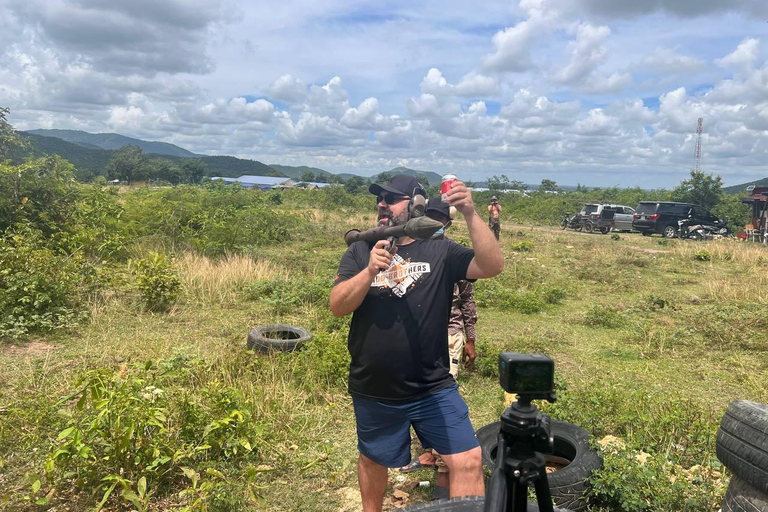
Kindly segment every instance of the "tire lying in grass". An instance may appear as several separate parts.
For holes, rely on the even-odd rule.
[[[247,342],[247,347],[258,352],[263,352],[276,351],[289,352],[300,349],[302,345],[312,339],[310,332],[303,328],[284,324],[270,324],[254,328],[249,332]]]
[[[456,498],[448,500],[439,500],[433,501],[427,504],[419,504],[403,509],[406,511],[432,512],[484,512],[485,497],[473,496],[472,497]],[[529,501],[526,512],[538,512],[538,505]],[[569,512],[566,510],[555,507],[553,512]]]
[[[573,424],[552,420],[551,425],[551,433],[554,439],[554,454],[546,454],[548,473],[547,477],[552,497],[556,505],[577,512],[586,510],[587,504],[586,492],[588,479],[593,471],[602,467],[602,462],[596,451],[592,450],[589,445],[589,432]],[[500,423],[495,422],[477,430],[476,435],[482,449],[483,464],[492,469],[495,467],[496,452]]]
[[[755,512],[768,511],[768,495],[759,491],[737,476],[735,474],[731,479],[725,495],[722,507],[722,512]]]
[[[744,400],[736,400],[729,405],[721,422],[716,441],[716,454],[720,461],[736,475],[763,494],[768,494],[768,405]]]

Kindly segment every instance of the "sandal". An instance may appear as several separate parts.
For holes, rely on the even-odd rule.
[[[436,470],[437,466],[434,464],[422,464],[418,458],[414,458],[407,466],[400,468],[399,472],[408,473],[419,470],[424,469],[431,469]]]

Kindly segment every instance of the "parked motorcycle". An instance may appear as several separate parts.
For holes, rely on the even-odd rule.
[[[724,238],[732,238],[733,234],[727,226],[727,222],[723,221],[716,221],[711,224],[692,223],[691,219],[683,219],[678,221],[679,228],[678,233],[679,238],[683,239],[700,240],[708,240]]]
[[[583,227],[582,217],[579,215],[575,215],[571,212],[566,212],[563,218],[560,223],[560,226],[563,230],[567,228],[573,229],[577,231],[581,231]]]

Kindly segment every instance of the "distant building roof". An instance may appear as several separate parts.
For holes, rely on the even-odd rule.
[[[281,185],[290,180],[290,178],[284,177],[259,176],[247,175],[243,175],[233,180],[244,184],[257,185],[268,185],[270,186]]]

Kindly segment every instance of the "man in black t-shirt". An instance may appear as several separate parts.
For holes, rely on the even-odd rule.
[[[364,241],[352,244],[342,258],[329,302],[335,317],[353,313],[348,342],[351,357],[349,384],[356,416],[359,453],[358,476],[364,512],[380,512],[387,483],[387,467],[401,467],[410,461],[410,425],[426,446],[434,447],[449,468],[451,497],[484,494],[480,448],[468,417],[468,409],[458,393],[457,385],[449,373],[448,326],[454,284],[461,279],[491,278],[503,271],[503,255],[491,231],[475,210],[470,191],[458,180],[447,194],[446,202],[463,213],[474,249],[468,249],[450,240],[415,240],[403,235],[392,253],[386,250],[387,241],[379,241],[373,247]],[[369,189],[378,199],[379,224],[403,225],[409,219],[414,197],[427,194],[414,177],[396,174],[387,184],[373,184]]]

